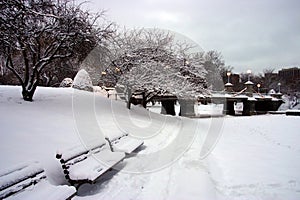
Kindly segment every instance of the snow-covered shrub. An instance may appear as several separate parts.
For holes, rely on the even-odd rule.
[[[61,82],[59,87],[71,87],[73,83],[73,80],[70,78],[64,78],[62,82]]]
[[[269,95],[274,94],[276,94],[276,91],[273,89],[271,89],[268,93]]]
[[[81,69],[76,75],[74,79],[72,87],[76,89],[84,90],[87,91],[91,91],[91,92],[93,91],[93,87],[91,79],[89,75],[86,71],[87,70]]]
[[[93,86],[93,88],[95,93],[100,95],[106,97],[108,96],[108,92],[99,86]]]

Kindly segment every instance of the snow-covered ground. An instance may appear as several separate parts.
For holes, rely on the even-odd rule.
[[[195,104],[194,107],[195,114],[197,117],[204,116],[219,116],[223,114],[223,104],[208,104],[206,105],[202,104],[198,103],[200,104]],[[146,108],[153,112],[157,113],[161,113],[161,106],[160,102],[157,102],[153,105],[149,103]],[[181,104],[177,103],[175,105],[175,112],[177,116],[179,115],[180,111],[180,105]]]
[[[95,101],[94,111],[98,128],[106,135],[122,130],[145,140],[144,146],[117,165],[115,170],[110,171],[103,176],[93,185],[86,184],[81,186],[75,199],[202,199],[300,199],[300,122],[300,117],[280,115],[266,115],[246,117],[233,117],[194,119],[166,116],[152,113],[138,107],[133,107],[131,111],[126,110],[125,103],[121,101],[109,100],[107,98],[86,92],[76,91],[76,97]],[[38,88],[33,102],[24,102],[20,97],[21,88],[12,86],[0,86],[0,159],[0,170],[5,170],[24,162],[33,161],[39,161],[46,171],[49,180],[53,185],[66,184],[59,164],[55,157],[55,152],[83,143],[82,138],[87,134],[101,137],[102,135],[93,131],[92,127],[86,127],[89,133],[80,132],[78,126],[87,126],[92,119],[85,118],[86,113],[77,108],[74,102],[74,90],[70,88]],[[82,116],[74,120],[75,115]],[[74,110],[80,113],[74,114]]]
[[[295,110],[300,110],[300,102],[299,104],[300,100],[295,96],[283,95],[282,98],[284,102],[279,108],[278,110],[283,111],[290,109]]]

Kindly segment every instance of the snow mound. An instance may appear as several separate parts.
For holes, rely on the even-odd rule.
[[[73,83],[73,80],[70,78],[64,78],[62,82],[61,82],[59,87],[71,87]]]
[[[283,95],[282,98],[284,102],[279,108],[278,110],[282,111],[291,110],[300,110],[299,98],[298,100],[297,97],[292,95]]]
[[[76,75],[74,79],[74,81],[72,87],[76,89],[88,91],[92,92],[93,90],[92,80],[91,79],[89,75],[86,70],[82,69],[76,74]]]

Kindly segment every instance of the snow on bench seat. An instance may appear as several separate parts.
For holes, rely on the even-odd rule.
[[[69,149],[65,151],[60,151],[55,157],[60,160],[61,165],[66,178],[72,185],[77,184],[79,185],[83,183],[92,183],[104,173],[125,158],[125,154],[122,152],[112,152],[108,144],[107,143],[101,144],[101,143],[97,145],[89,145],[89,148],[83,145],[77,146],[73,148]]]
[[[141,140],[139,140],[128,135],[128,134],[124,134],[120,136],[111,140],[108,138],[112,146],[113,151],[119,151],[127,153],[131,153],[139,147],[145,143]]]
[[[69,186],[56,186],[51,184],[47,181],[45,173],[38,163],[34,162],[32,163],[27,163],[16,166],[8,170],[3,170],[0,174],[0,199],[11,199],[15,200],[20,199],[41,199],[45,200],[60,199],[69,199],[75,195],[76,191],[75,187]]]
[[[103,140],[103,142],[96,139],[95,139],[87,141],[80,145],[74,146],[65,150],[58,150],[57,152],[57,156],[59,156],[61,160],[61,162],[63,162],[71,160],[74,158],[78,157],[78,155],[83,155],[93,151],[96,149],[104,147],[106,144],[105,140]]]
[[[124,153],[114,152],[112,152],[108,149],[103,149],[98,152],[94,153],[93,153],[84,160],[69,168],[69,175],[70,179],[75,180],[83,180],[85,179],[93,181],[97,179],[98,177],[109,169],[111,168],[117,163],[124,158]]]

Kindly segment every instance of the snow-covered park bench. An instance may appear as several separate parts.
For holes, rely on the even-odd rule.
[[[129,136],[129,134],[119,131],[119,132],[114,133],[110,133],[110,134],[105,136],[106,140],[108,140],[109,143],[112,149],[112,151],[117,152],[124,152],[130,154],[144,143],[143,141]]]
[[[61,151],[56,154],[56,158],[60,161],[62,168],[66,178],[70,183],[71,185],[75,185],[79,186],[84,183],[94,183],[96,179],[100,177],[103,174],[125,158],[125,153],[121,152],[112,152],[109,146],[106,142],[102,143],[93,142],[88,144],[88,146],[83,144],[64,151]]]
[[[0,174],[0,199],[21,199],[19,200],[28,199],[32,199],[53,200],[53,199],[60,200],[71,199],[76,193],[76,189],[72,186],[63,185],[57,186],[50,184],[47,180],[44,170],[40,167],[38,163],[34,162],[16,166],[8,170],[3,170]]]

